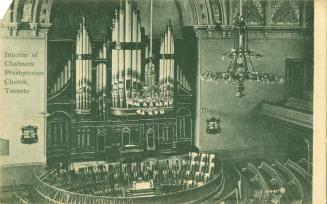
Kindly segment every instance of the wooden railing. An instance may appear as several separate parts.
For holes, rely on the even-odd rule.
[[[40,198],[48,203],[54,204],[65,203],[87,203],[94,204],[92,203],[111,204],[129,204],[140,203],[145,204],[149,203],[153,204],[166,203],[185,203],[195,201],[216,191],[217,186],[221,183],[221,179],[223,179],[222,168],[218,174],[210,181],[203,186],[185,190],[183,191],[164,194],[147,197],[119,197],[99,196],[89,195],[72,192],[57,188],[48,184],[40,179],[34,172],[33,177],[33,185],[36,192]]]
[[[13,191],[12,195],[13,203],[16,204],[28,204],[29,202],[27,198],[21,194],[18,193],[16,189],[16,187],[17,186],[13,185]]]
[[[203,202],[201,202],[202,204],[221,203],[233,203],[238,204],[238,202],[242,199],[241,196],[241,184],[242,176],[238,169],[235,166],[234,169],[236,174],[235,177],[237,177],[236,182],[237,183],[233,183],[233,182],[229,180],[225,180],[232,183],[233,185],[234,186],[238,186],[232,189],[226,189],[225,184],[223,187],[216,195],[212,196],[208,199]]]

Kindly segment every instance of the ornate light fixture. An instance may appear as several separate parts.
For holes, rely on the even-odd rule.
[[[172,107],[173,103],[172,98],[164,96],[163,91],[164,93],[164,87],[155,84],[155,69],[153,61],[153,56],[152,49],[153,45],[152,40],[153,40],[152,36],[153,26],[153,0],[151,0],[150,23],[150,43],[149,58],[149,62],[146,66],[146,71],[147,79],[145,80],[145,84],[141,84],[142,90],[141,96],[133,98],[133,105],[139,108],[135,111],[139,115],[162,115],[166,113]]]
[[[237,92],[236,96],[240,97],[244,96],[245,89],[244,84],[245,81],[256,81],[259,83],[265,83],[269,84],[278,83],[283,83],[283,79],[278,75],[273,73],[269,73],[259,72],[255,71],[253,64],[251,60],[253,58],[262,59],[262,55],[250,49],[248,44],[248,29],[245,20],[242,15],[242,0],[240,0],[240,12],[238,17],[236,17],[232,32],[234,39],[234,45],[232,49],[223,55],[223,60],[229,57],[230,61],[228,68],[225,72],[215,72],[208,71],[201,74],[201,79],[209,81],[216,82],[219,80],[224,80],[228,82],[237,81]]]
[[[162,115],[166,113],[167,112],[167,108],[171,106],[172,105],[172,101],[168,101],[166,97],[162,97],[160,93],[160,87],[157,85],[154,85],[150,86],[144,86],[143,88],[143,92],[141,96],[137,98],[134,98],[134,105],[138,107],[139,107],[136,112],[137,114],[142,115]]]

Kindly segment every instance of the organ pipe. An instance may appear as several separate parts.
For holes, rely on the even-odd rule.
[[[173,102],[174,80],[174,63],[175,65],[174,58],[174,41],[172,29],[171,22],[169,21],[167,26],[166,27],[165,32],[161,40],[160,52],[161,56],[160,63],[159,62],[160,68],[160,79],[163,92],[162,94],[163,96],[168,97],[168,104],[166,100],[166,104],[171,107]]]
[[[136,51],[137,46],[137,44],[132,50],[132,97],[136,97],[137,89],[137,84],[139,83],[138,76],[139,78],[136,68],[137,70],[137,49]],[[137,43],[138,35],[137,29],[138,23],[137,11],[135,10],[133,10],[132,15],[132,41],[134,44]]]
[[[138,82],[142,81],[141,80],[141,49],[140,46],[137,50],[137,66],[136,71],[137,69]],[[137,11],[137,43],[140,44],[141,42],[141,24],[139,11]]]
[[[61,80],[60,76],[61,76],[60,74],[59,77],[57,79],[57,90],[59,91],[61,87],[60,88],[61,83],[60,79]]]
[[[112,103],[114,108],[118,107],[119,100],[118,89],[119,69],[119,54],[118,50],[119,46],[118,44],[119,34],[118,11],[116,8],[115,13],[115,17],[113,21],[112,36],[112,42],[116,43],[116,44],[113,50],[112,51]]]
[[[119,50],[119,84],[118,88],[119,96],[119,107],[121,108],[125,107],[124,101],[125,97],[125,51],[122,46],[124,45],[125,39],[125,28],[124,23],[125,25],[124,17],[125,19],[125,14],[123,8],[122,0],[121,1],[121,2],[119,14],[119,37],[118,41],[121,45],[120,49]]]
[[[133,6],[131,0],[125,0],[124,5],[122,0],[120,2],[120,9],[115,11],[115,17],[113,21],[112,32],[112,41],[114,45],[112,52],[112,100],[113,108],[129,108],[133,106],[133,102],[132,97],[138,95],[138,84],[140,83],[141,69],[141,33],[139,13],[137,11]]]
[[[60,91],[68,82],[71,76],[70,72],[71,70],[71,63],[70,58],[66,64],[65,64],[63,69],[59,74],[55,81],[55,82],[50,90],[50,95],[53,95]]]
[[[68,80],[68,67],[67,63],[64,67],[64,84],[66,84]]]
[[[61,81],[60,85],[60,89],[64,87],[65,82],[66,83],[65,79],[66,81],[65,77],[65,73],[63,70],[60,75],[60,83]]]
[[[98,57],[99,59],[99,63],[97,64],[96,71],[96,91],[97,97],[98,107],[97,109],[99,114],[99,118],[105,120],[107,115],[107,67],[106,63],[108,59],[107,58],[107,49],[104,42],[102,47],[99,51]]]
[[[67,80],[69,80],[71,77],[71,66],[72,68],[71,60],[69,59],[67,64],[68,72]]]
[[[159,61],[159,82],[161,87],[165,86],[164,85],[164,68],[163,70],[164,64],[164,59],[162,56]],[[161,37],[160,46],[160,54],[163,55],[164,51],[164,39],[165,38]]]
[[[131,93],[132,67],[132,52],[131,48],[132,34],[132,29],[131,31],[132,25],[132,13],[131,0],[126,0],[125,3],[125,17],[126,15],[125,24],[125,40],[126,44],[125,55],[125,88],[127,107],[128,107],[133,104],[130,104]]]
[[[92,54],[92,49],[91,44],[85,22],[85,18],[83,16],[82,22],[78,31],[76,43],[76,111],[78,114],[85,113],[91,113],[91,91],[92,69],[92,62],[90,58]]]

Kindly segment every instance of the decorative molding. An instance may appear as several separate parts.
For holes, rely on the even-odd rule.
[[[301,3],[300,1],[286,0],[272,0],[268,3],[270,3],[271,11],[271,22],[267,22],[270,24],[275,25],[300,25],[300,11]]]
[[[36,37],[38,34],[38,24],[36,23],[29,23],[30,28],[32,32],[32,35]]]
[[[41,7],[39,11],[39,16],[38,20],[39,20],[38,22],[42,24],[50,24],[50,16],[53,0],[43,0],[41,6]]]
[[[209,0],[190,0],[192,1],[192,5],[194,8],[196,16],[196,22],[194,22],[194,24],[199,25],[212,25],[213,23],[212,10],[211,5]]]
[[[9,22],[11,23],[6,23],[1,25],[2,29],[1,30],[1,37],[8,37],[27,38],[41,38],[39,39],[45,38],[51,25],[40,24],[36,23],[25,23]]]
[[[243,15],[245,18],[248,25],[264,25],[265,14],[264,10],[265,6],[265,0],[243,0]],[[239,14],[239,1],[230,1],[231,6],[232,10],[232,14],[231,16],[234,20]]]
[[[16,167],[33,166],[45,166],[46,162],[31,162],[29,163],[22,163],[6,164],[0,164],[0,168]]]
[[[8,33],[9,36],[17,36],[18,34],[18,30],[20,23],[16,22],[12,22],[7,25]]]
[[[262,114],[270,117],[297,125],[311,129],[313,128],[313,115],[311,114],[301,112],[283,107],[270,104],[266,103],[262,103]]]
[[[20,37],[24,38],[37,37],[43,38],[48,33],[48,29],[51,27],[50,18],[50,12],[53,0],[36,0],[32,2],[31,0],[15,0],[11,8],[13,8],[12,11],[6,13],[6,17],[1,23],[1,27],[7,28],[7,32],[1,32],[1,37]],[[41,20],[38,23],[37,19]]]
[[[290,26],[286,27],[284,26],[253,26],[249,28],[249,39],[313,39],[313,29],[309,28],[298,27]],[[211,25],[194,25],[193,27],[197,38],[208,39],[219,39],[232,38],[232,26],[220,26],[218,29],[215,25],[209,26]]]

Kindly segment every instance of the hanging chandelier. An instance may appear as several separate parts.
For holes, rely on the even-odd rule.
[[[150,86],[144,86],[142,91],[142,95],[138,98],[134,98],[134,105],[138,107],[136,111],[137,114],[142,115],[151,115],[149,116],[156,115],[162,115],[166,113],[169,108],[170,107],[171,107],[173,102],[171,101],[166,97],[161,96],[161,90],[159,86],[157,85],[154,85]]]
[[[208,71],[201,74],[201,80],[210,81],[216,83],[220,80],[228,82],[236,82],[236,92],[237,90],[236,96],[240,97],[244,96],[245,87],[244,85],[245,81],[255,81],[258,83],[274,84],[275,83],[283,83],[282,77],[274,73],[269,73],[259,72],[255,70],[251,59],[255,58],[259,60],[262,58],[262,55],[254,51],[249,48],[248,37],[248,28],[245,21],[244,17],[242,15],[242,0],[240,0],[240,5],[239,16],[235,17],[235,22],[233,26],[232,33],[234,40],[234,44],[233,48],[229,51],[223,54],[223,61],[227,58],[229,59],[229,66],[225,72],[214,72]]]
[[[155,74],[155,67],[153,61],[153,55],[152,51],[153,45],[153,39],[152,35],[153,29],[153,0],[151,0],[150,22],[150,43],[149,58],[149,62],[146,66],[146,72],[145,74],[149,76],[149,80],[146,80],[146,83],[141,84],[142,90],[141,94],[137,97],[133,97],[133,106],[138,107],[136,111],[137,114],[142,116],[147,115],[151,116],[156,115],[164,115],[167,111],[172,109],[173,101],[171,97],[165,96],[164,91],[165,91],[163,86],[160,86],[154,82]]]

